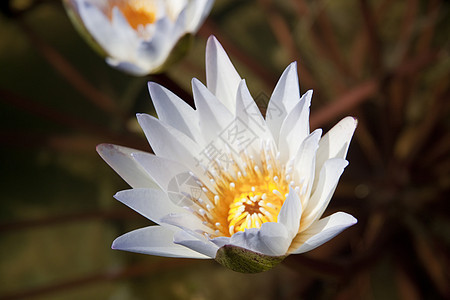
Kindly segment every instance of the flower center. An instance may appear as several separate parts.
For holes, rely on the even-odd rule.
[[[110,9],[109,14],[110,20],[112,17],[112,11],[113,7],[117,7],[122,13],[127,20],[130,26],[136,30],[141,26],[154,23],[156,20],[156,10],[157,12],[155,1],[149,0],[114,0],[109,2],[109,7]]]
[[[228,221],[228,230],[231,235],[236,232],[251,228],[260,228],[263,222],[277,222],[277,217],[285,198],[279,190],[285,191],[285,187],[281,186],[274,180],[268,176],[264,176],[264,180],[256,186],[250,186],[249,183],[254,183],[254,178],[244,178],[238,182],[238,190],[241,190],[245,192],[241,192],[237,191],[236,193],[231,192],[230,194],[234,194],[234,198],[229,206],[227,221]]]
[[[232,167],[225,168],[218,162],[214,169],[207,172],[211,184],[206,185],[197,180],[203,192],[203,197],[191,198],[196,207],[193,211],[213,233],[208,233],[209,236],[230,236],[239,231],[254,228],[260,228],[264,222],[277,222],[278,215],[289,191],[289,186],[295,184],[291,179],[290,170],[279,162],[277,157],[270,151],[262,151],[261,157],[257,160],[247,155],[241,155],[242,163],[238,165],[234,160]]]

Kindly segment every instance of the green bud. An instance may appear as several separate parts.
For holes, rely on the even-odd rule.
[[[222,265],[234,271],[244,273],[257,273],[266,271],[271,269],[284,260],[287,255],[281,256],[270,256],[254,252],[250,250],[243,248],[231,245],[225,245],[218,250],[215,259],[218,262]]]

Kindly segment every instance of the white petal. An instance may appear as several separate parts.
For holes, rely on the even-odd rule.
[[[191,213],[179,213],[175,214],[169,214],[161,218],[161,222],[178,227],[178,228],[189,231],[202,234],[204,232],[213,234],[213,230],[207,226],[203,224],[201,220],[197,217]]]
[[[236,104],[236,94],[241,78],[234,67],[222,46],[214,36],[210,36],[207,42],[206,51],[206,70],[207,86],[210,91],[227,107],[230,112],[234,112]]]
[[[200,174],[204,172],[204,170],[200,166],[197,158],[202,150],[200,146],[183,133],[153,117],[145,114],[138,114],[137,117],[140,124],[153,150],[156,155],[177,161],[185,165],[195,173]]]
[[[145,68],[141,68],[144,66],[138,65],[134,63],[129,62],[116,59],[115,58],[107,57],[105,60],[107,64],[111,65],[110,66],[127,73],[137,76],[143,76],[149,73],[151,70],[145,66]]]
[[[357,219],[347,213],[341,212],[337,212],[330,216],[322,219],[316,222],[303,232],[296,237],[293,242],[293,245],[300,245],[293,250],[290,254],[297,254],[306,252],[312,250],[328,241],[340,233],[347,228],[357,223]]]
[[[306,206],[306,200],[309,199],[313,183],[315,176],[315,170],[316,152],[318,148],[318,144],[322,133],[322,129],[317,129],[306,138],[301,145],[295,158],[294,167],[295,176],[298,182],[302,182],[302,184],[306,186],[305,193],[301,195],[302,199],[305,199],[303,204]],[[299,187],[303,190],[303,186]]]
[[[116,33],[111,23],[107,18],[100,10],[97,6],[87,1],[77,1],[80,15],[80,17],[89,32],[98,43],[110,56],[117,57],[124,57],[128,51],[127,44],[121,43],[126,36]]]
[[[319,148],[317,152],[316,165],[316,174],[319,173],[325,161],[331,158],[345,158],[347,153],[350,142],[357,125],[357,119],[350,117],[346,117],[338,123],[326,134],[322,138],[319,143]],[[317,177],[313,186],[316,186],[318,178]]]
[[[141,38],[139,46],[137,50],[137,62],[144,62],[154,68],[158,67],[166,60],[172,49],[184,32],[185,16],[184,10],[174,24],[167,15],[159,19],[154,24],[154,29],[150,40],[146,40]]]
[[[200,198],[204,199],[206,196],[202,190],[202,186],[199,185],[197,181],[200,179],[205,187],[214,192],[216,191],[206,176],[202,174],[198,176],[194,175],[186,166],[175,161],[145,153],[132,154],[133,156],[149,174],[159,186],[163,190],[167,192],[170,199],[176,204],[182,206],[189,206],[192,200],[188,199],[189,195],[195,198]]]
[[[132,153],[146,153],[141,151],[125,147],[109,144],[99,144],[96,149],[100,156],[133,188],[157,188],[158,186],[154,181],[132,156]]]
[[[153,103],[159,119],[178,130],[182,132],[195,141],[200,136],[200,130],[198,126],[198,116],[194,109],[173,93],[157,83],[149,82],[148,86]]]
[[[165,192],[159,189],[131,189],[118,192],[113,196],[118,200],[152,221],[158,223],[160,223],[161,218],[171,213],[185,213],[186,210],[172,203]]]
[[[199,28],[212,9],[215,0],[193,0],[188,2],[187,13],[187,17],[188,23],[186,26],[186,31],[193,33],[197,32]]]
[[[192,81],[192,87],[195,103],[199,117],[199,126],[203,133],[207,142],[209,142],[217,140],[224,129],[228,127],[234,120],[233,114],[229,111],[225,105],[221,102],[197,79],[193,78]]]
[[[174,243],[182,245],[195,251],[211,258],[215,258],[217,250],[220,248],[213,243],[205,239],[199,239],[196,237],[183,230],[179,230],[174,236]]]
[[[285,70],[279,80],[271,96],[267,109],[266,116],[266,120],[274,138],[276,143],[278,143],[280,130],[284,120],[298,102],[300,98],[299,83],[298,81],[297,66],[296,62],[292,62]]]
[[[189,2],[192,3],[192,2],[185,0],[166,0],[162,1],[160,0],[161,5],[161,9],[164,10],[162,13],[169,16],[172,20],[175,20],[182,10],[185,9]]]
[[[121,250],[145,254],[155,255],[169,257],[182,257],[186,258],[209,259],[209,257],[191,250],[183,246],[173,243],[174,236],[174,232],[162,226],[151,226],[132,231],[121,236],[115,239],[112,245],[112,249]]]
[[[339,158],[333,158],[325,162],[319,176],[317,187],[312,193],[312,194],[302,216],[300,232],[304,231],[306,229],[316,220],[322,215],[329,203],[338,183],[340,177],[348,163],[346,160]]]
[[[243,232],[240,231],[236,233],[231,237],[230,242],[233,245],[251,250],[263,254],[273,256],[280,256],[285,254],[288,249],[292,239],[289,238],[289,234],[285,226],[279,223],[267,222],[262,224],[261,228],[257,229],[255,228],[247,229]]]
[[[231,243],[230,241],[230,237],[220,236],[222,237],[217,237],[213,239],[211,239],[211,243],[212,242],[220,248]]]
[[[236,113],[235,111],[236,118],[243,122],[246,128],[246,138],[253,139],[256,137],[259,137],[252,144],[247,146],[246,148],[251,147],[256,153],[252,154],[257,158],[260,154],[260,139],[273,142],[272,135],[258,107],[252,97],[250,93],[246,84],[245,80],[242,80],[239,86],[237,94]]]
[[[289,113],[286,117],[281,127],[280,132],[278,148],[281,153],[281,160],[286,161],[296,155],[301,144],[306,137],[310,134],[309,123],[309,109],[311,102],[312,90],[309,90],[302,96],[300,100]]]
[[[294,238],[298,232],[300,224],[300,219],[302,212],[302,205],[299,197],[293,188],[289,186],[289,194],[286,199],[281,208],[278,217],[278,222],[284,225],[287,230],[289,234],[290,239]]]

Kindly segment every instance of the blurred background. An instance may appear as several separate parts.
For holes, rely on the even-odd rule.
[[[0,245],[0,299],[450,299],[450,239],[450,73],[449,38],[450,34],[449,1],[437,0],[315,0],[217,0],[210,16],[200,31],[188,56],[163,74],[143,78],[131,77],[109,67],[85,42],[72,27],[60,0],[3,0],[0,5],[0,170],[1,174]],[[190,79],[195,76],[205,83],[204,54],[206,39],[211,33],[218,37],[263,110],[269,96],[284,68],[292,61],[298,61],[301,90],[314,89],[310,127],[329,129],[344,116],[353,115],[360,121],[348,154],[349,163],[326,214],[341,210],[356,216],[360,222],[328,243],[306,254],[291,256],[273,270],[253,275],[235,273],[211,261],[163,258],[110,250],[114,238],[133,229],[148,226],[151,222],[113,199],[114,193],[128,187],[95,152],[96,144],[111,143],[151,151],[133,116],[139,112],[154,113],[146,85],[147,80],[159,82],[191,103]]]

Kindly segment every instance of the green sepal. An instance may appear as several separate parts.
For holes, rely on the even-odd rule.
[[[222,265],[234,271],[244,273],[257,273],[266,271],[271,269],[277,265],[285,259],[288,255],[278,256],[270,256],[254,252],[250,250],[243,248],[231,245],[225,245],[218,250],[216,254],[215,260]]]

